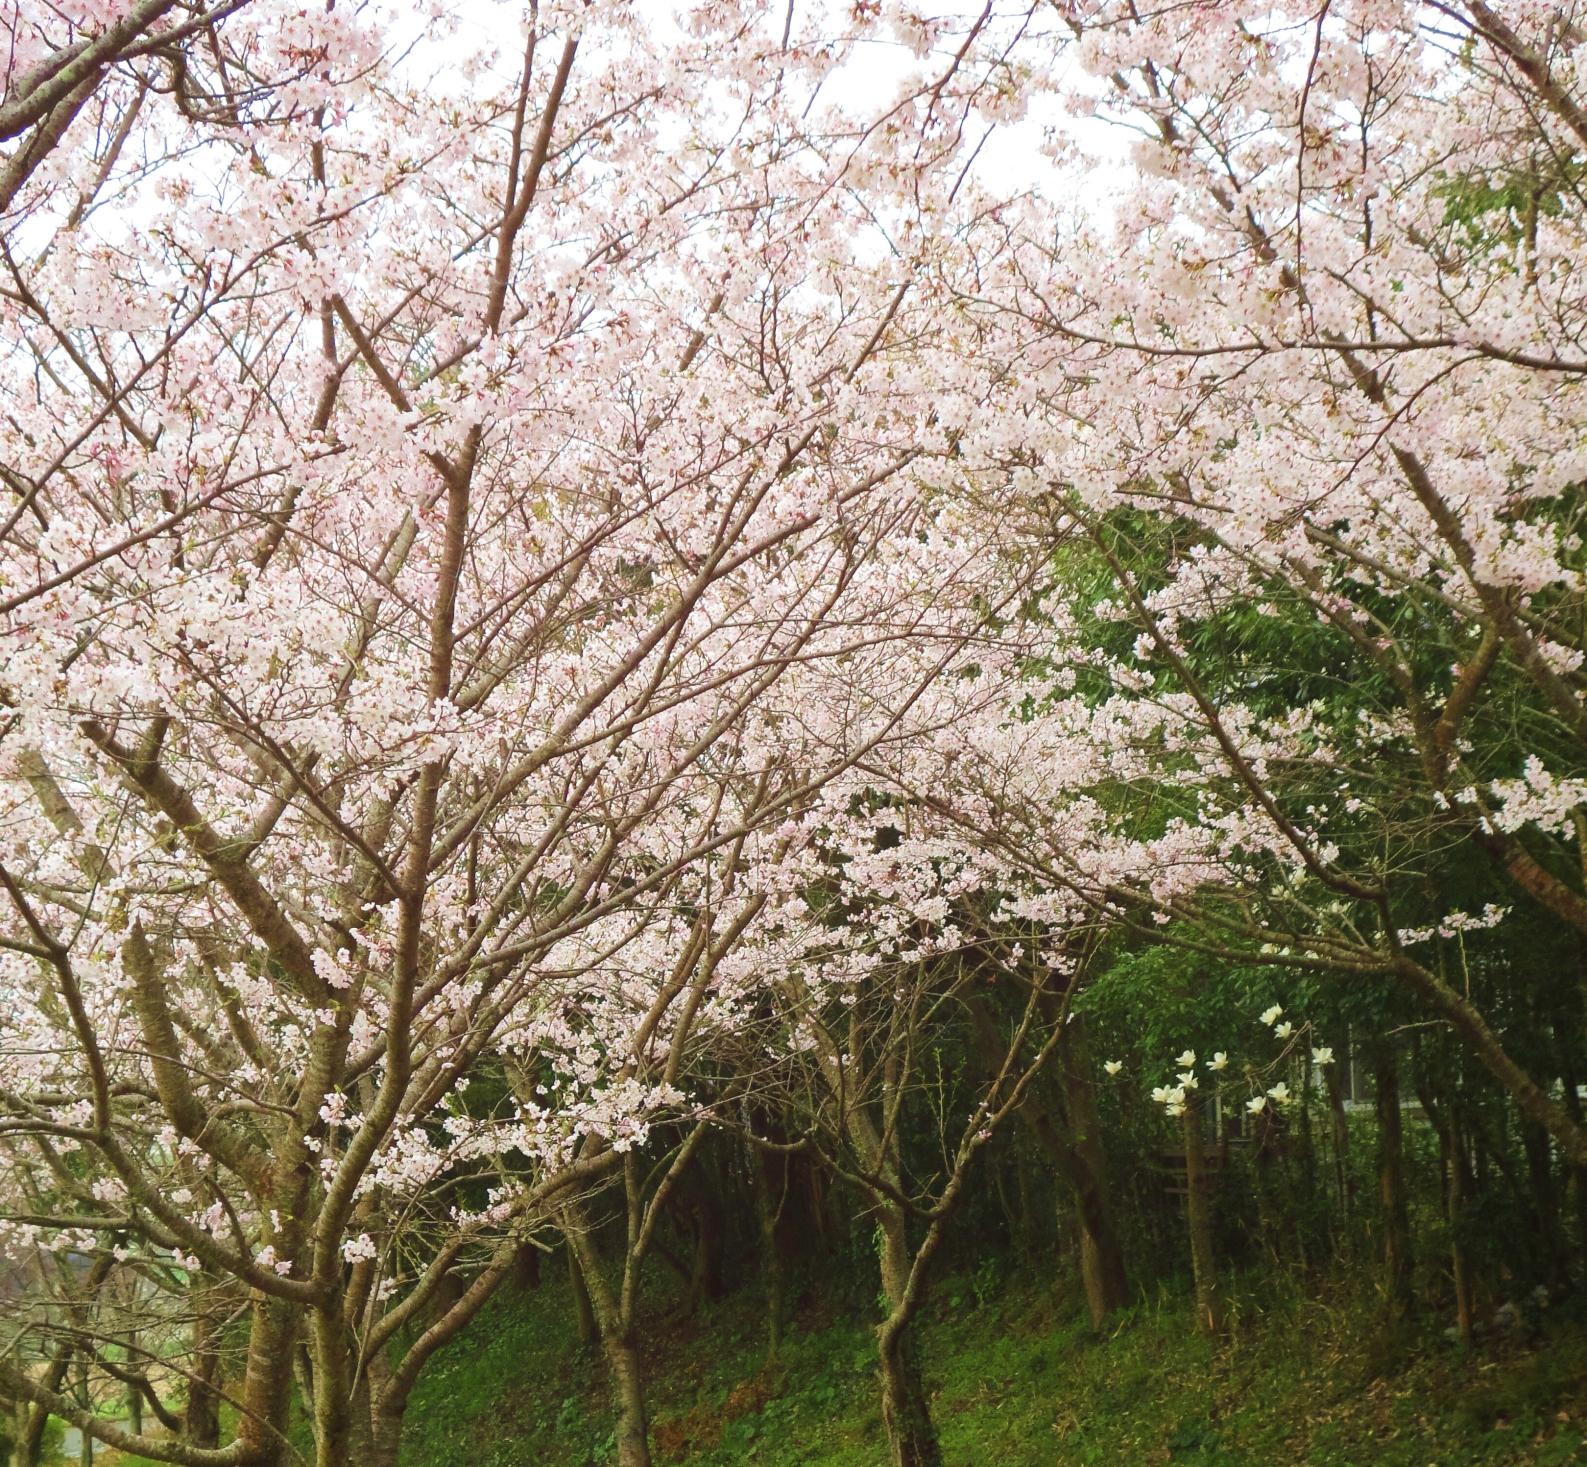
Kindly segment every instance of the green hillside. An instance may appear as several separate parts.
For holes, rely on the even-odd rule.
[[[1257,1290],[1238,1296],[1230,1341],[1220,1346],[1193,1332],[1186,1295],[1169,1286],[1124,1314],[1104,1338],[1091,1334],[1079,1311],[1040,1293],[1008,1292],[987,1269],[946,1279],[932,1300],[925,1342],[927,1377],[949,1467],[1183,1463],[1212,1467],[1430,1467],[1587,1462],[1587,1320],[1563,1305],[1467,1351],[1431,1323],[1383,1336],[1370,1301],[1317,1296],[1257,1304]],[[844,1467],[887,1460],[874,1382],[874,1343],[859,1315],[811,1304],[802,1310],[775,1363],[765,1361],[762,1301],[749,1286],[697,1318],[654,1323],[646,1352],[658,1460],[698,1467],[750,1462],[767,1467]],[[611,1424],[598,1349],[574,1344],[570,1298],[560,1283],[501,1298],[480,1329],[440,1358],[413,1401],[403,1467],[593,1467],[609,1459]]]

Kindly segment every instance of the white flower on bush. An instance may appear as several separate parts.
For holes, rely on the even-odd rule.
[[[1288,1021],[1285,1021],[1275,1026],[1274,1031],[1275,1037],[1281,1040],[1288,1039],[1295,1033],[1293,1024]]]
[[[1123,1067],[1122,1062],[1118,1060],[1109,1060],[1104,1062],[1103,1067],[1106,1074],[1110,1076],[1115,1076],[1120,1073]]]
[[[1275,1004],[1266,1010],[1260,1017],[1260,1022],[1266,1025],[1272,1025],[1279,1019],[1283,1012],[1282,1007]]]
[[[1188,1070],[1178,1075],[1179,1088],[1186,1091],[1196,1089],[1199,1083],[1197,1077],[1193,1071]]]
[[[343,1258],[350,1263],[375,1259],[377,1252],[376,1245],[367,1233],[361,1233],[357,1238],[346,1240],[342,1246]]]
[[[1267,1094],[1277,1105],[1285,1105],[1291,1098],[1286,1082],[1281,1081],[1267,1090]]]
[[[1164,1105],[1169,1117],[1177,1117],[1184,1113],[1186,1102],[1186,1089],[1181,1085],[1173,1087],[1160,1086],[1153,1089],[1152,1098],[1154,1102]]]
[[[1332,1064],[1334,1060],[1334,1055],[1330,1046],[1312,1048],[1311,1057],[1314,1064],[1321,1066]]]
[[[1221,1071],[1227,1067],[1228,1057],[1226,1052],[1218,1051],[1206,1062],[1208,1068],[1215,1072]]]
[[[1178,1069],[1183,1070],[1193,1067],[1197,1060],[1196,1053],[1191,1049],[1186,1048],[1175,1060],[1175,1064]]]
[[[1267,1107],[1267,1097],[1263,1095],[1256,1095],[1247,1101],[1246,1106],[1247,1111],[1254,1115],[1262,1112]]]

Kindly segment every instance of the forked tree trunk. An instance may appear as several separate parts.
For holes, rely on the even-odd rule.
[[[884,1202],[879,1209],[881,1283],[890,1312],[877,1330],[883,1422],[888,1436],[890,1467],[942,1467],[942,1456],[931,1414],[920,1363],[914,1321],[919,1299],[910,1297],[908,1283],[913,1256],[908,1241],[906,1216],[896,1205]]]
[[[26,1401],[18,1400],[15,1404],[13,1414],[13,1427],[14,1439],[9,1459],[12,1467],[38,1467],[43,1432],[47,1421],[47,1413]]]
[[[634,1335],[632,1318],[617,1298],[600,1271],[585,1218],[570,1205],[563,1232],[577,1265],[608,1367],[608,1382],[616,1420],[615,1437],[618,1467],[651,1467],[643,1373]]]
[[[768,1360],[776,1361],[781,1348],[784,1304],[783,1261],[777,1238],[777,1225],[786,1198],[789,1177],[786,1156],[773,1157],[756,1148],[749,1158],[753,1197],[761,1248],[761,1265],[766,1294]],[[782,1164],[774,1169],[773,1160],[779,1160]]]
[[[1073,1159],[1067,1170],[1077,1204],[1082,1282],[1093,1328],[1101,1328],[1109,1314],[1128,1305],[1129,1291],[1123,1249],[1114,1219],[1093,1076],[1084,1040],[1083,1019],[1069,1024],[1057,1062]]]

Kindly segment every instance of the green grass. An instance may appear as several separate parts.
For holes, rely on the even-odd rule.
[[[1466,1350],[1443,1339],[1441,1320],[1384,1337],[1369,1301],[1282,1299],[1253,1292],[1235,1299],[1235,1325],[1227,1342],[1214,1345],[1194,1334],[1185,1296],[1170,1288],[1126,1314],[1100,1340],[1052,1296],[998,1292],[983,1269],[973,1278],[946,1278],[933,1297],[924,1335],[925,1370],[949,1467],[1063,1467],[1067,1464],[1195,1464],[1199,1467],[1463,1467],[1467,1464],[1587,1464],[1587,1317],[1562,1305],[1544,1317],[1539,1335]],[[857,1318],[809,1309],[794,1322],[777,1363],[766,1364],[761,1301],[750,1287],[715,1305],[707,1316],[652,1327],[646,1349],[657,1460],[685,1467],[852,1467],[885,1461],[869,1329]],[[502,1299],[427,1371],[412,1401],[403,1467],[596,1467],[609,1459],[611,1424],[599,1355],[575,1343],[564,1291],[551,1287]]]

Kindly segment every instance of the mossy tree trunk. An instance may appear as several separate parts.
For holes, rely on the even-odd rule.
[[[942,1455],[931,1413],[919,1356],[915,1319],[920,1301],[918,1287],[912,1277],[915,1255],[909,1244],[907,1218],[902,1209],[889,1203],[878,1210],[878,1233],[882,1290],[890,1311],[877,1329],[883,1420],[888,1437],[890,1467],[942,1467]]]
[[[643,1375],[631,1315],[623,1299],[608,1285],[591,1241],[589,1223],[582,1210],[569,1205],[564,1214],[564,1233],[580,1274],[608,1370],[608,1385],[615,1417],[615,1436],[618,1467],[651,1467]]]

